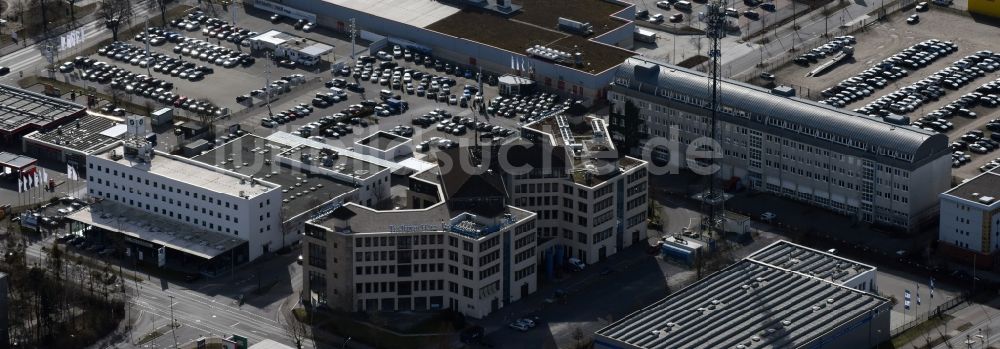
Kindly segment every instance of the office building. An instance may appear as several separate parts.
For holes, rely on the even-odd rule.
[[[122,119],[115,118],[98,115],[85,115],[77,119],[49,130],[37,130],[22,137],[22,151],[26,154],[39,159],[55,160],[72,166],[83,176],[86,172],[86,156],[111,144],[119,142],[126,136],[127,127]]]
[[[738,182],[751,190],[770,193],[828,209],[866,223],[906,231],[913,231],[932,223],[938,216],[938,194],[946,190],[950,184],[951,162],[947,136],[910,127],[894,125],[881,120],[726,79],[721,85],[721,99],[716,138],[722,146],[717,178],[733,183]],[[633,153],[654,161],[658,169],[689,168],[695,161],[687,156],[689,143],[710,140],[710,92],[706,74],[639,57],[632,57],[618,68],[608,99],[612,105],[610,122],[615,141]]]
[[[967,264],[974,264],[980,268],[996,268],[1000,266],[1000,217],[1000,173],[996,168],[966,181],[940,195],[940,224],[938,246],[941,252]]]
[[[304,243],[303,291],[301,297],[312,304],[345,311],[417,311],[449,308],[474,318],[481,318],[536,291],[536,213],[508,205],[509,198],[500,176],[492,172],[472,173],[460,170],[443,171],[439,167],[409,176],[406,187],[406,206],[388,210],[379,210],[354,203],[347,203],[329,213],[306,224]],[[439,153],[439,161],[444,157],[455,159],[469,155],[462,148]]]
[[[627,316],[596,332],[594,347],[600,349],[678,348],[872,348],[890,339],[890,316],[892,305],[890,300],[863,289],[874,285],[875,271],[872,267],[783,241],[779,241],[750,256]]]
[[[540,258],[549,274],[569,258],[577,258],[587,264],[598,262],[635,243],[646,239],[648,184],[646,162],[629,156],[620,157],[613,143],[604,120],[592,116],[557,114],[523,126],[521,132],[525,142],[517,142],[502,146],[501,161],[510,161],[514,168],[524,167],[530,171],[506,171],[509,190],[515,206],[537,213]]]

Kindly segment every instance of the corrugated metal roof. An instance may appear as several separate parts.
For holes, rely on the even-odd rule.
[[[846,324],[858,322],[881,311],[889,311],[887,299],[799,273],[778,268],[752,260],[745,259],[620,320],[598,331],[598,339],[618,341],[635,348],[735,348],[741,344],[748,348],[794,348],[803,346]]]
[[[794,123],[885,148],[913,155],[914,162],[940,152],[949,143],[946,136],[910,127],[903,127],[891,124],[879,119],[799,98],[779,96],[759,87],[730,80],[723,80],[720,97],[722,105]],[[631,89],[647,92],[651,85],[705,100],[710,98],[709,80],[703,73],[636,56],[627,60],[615,72],[615,83]]]

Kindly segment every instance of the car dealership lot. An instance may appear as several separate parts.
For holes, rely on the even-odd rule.
[[[826,99],[821,92],[853,77],[857,77],[885,60],[917,44],[931,40],[953,43],[958,49],[932,61],[915,66],[897,65],[908,72],[897,80],[888,80],[883,88],[874,88],[869,95],[845,103],[844,109],[860,109],[885,96],[893,100],[884,107],[894,113],[908,116],[911,122],[920,122],[919,126],[947,134],[952,142],[961,140],[962,136],[973,130],[983,130],[982,139],[989,139],[992,132],[985,129],[988,122],[1000,116],[996,107],[989,106],[991,97],[982,98],[978,96],[965,108],[955,108],[956,112],[938,120],[935,112],[963,98],[970,100],[973,92],[990,82],[1000,78],[1000,71],[992,71],[981,64],[987,52],[991,55],[987,58],[995,61],[1000,51],[1000,43],[990,38],[996,28],[975,22],[970,18],[948,12],[931,4],[927,12],[920,12],[921,22],[907,25],[906,20],[915,10],[894,14],[888,21],[875,24],[869,30],[855,33],[857,43],[854,47],[854,57],[815,78],[805,76],[819,64],[815,63],[807,67],[791,63],[775,71],[777,84],[787,84],[797,87],[800,96],[816,100]],[[979,168],[1000,156],[1000,152],[988,151],[982,154],[968,150],[955,149],[969,159],[952,171],[958,178],[969,178],[979,173]],[[941,87],[925,87],[929,78],[940,72]],[[961,80],[968,80],[951,86],[943,80]],[[915,98],[922,94],[937,95],[930,98]],[[891,108],[894,103],[904,108]],[[961,109],[974,113],[973,117]],[[906,59],[921,58],[911,55]],[[973,61],[967,65],[963,61]]]

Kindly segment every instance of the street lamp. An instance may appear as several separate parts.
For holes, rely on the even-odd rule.
[[[352,337],[348,337],[345,341],[342,347],[342,349],[346,349],[347,346],[350,341],[351,341]]]

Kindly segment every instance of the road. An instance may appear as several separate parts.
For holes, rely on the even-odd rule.
[[[735,46],[727,46],[728,50],[723,51],[723,71],[727,76],[732,77],[751,70],[760,63],[775,57],[781,57],[794,48],[798,49],[804,46],[808,48],[818,46],[828,28],[832,36],[839,32],[842,25],[846,25],[877,8],[873,2],[867,2],[863,0],[855,0],[847,7],[830,16],[828,22],[819,9],[800,17],[796,22],[800,27],[796,32],[791,23],[789,23],[777,29],[775,34],[767,37],[771,40],[765,45],[746,43]]]
[[[43,47],[36,43],[17,50],[0,58],[0,66],[5,66],[11,69],[10,73],[4,77],[0,78],[0,82],[12,84],[18,80],[22,73],[31,73],[42,70],[47,63],[43,53]],[[84,43],[79,44],[76,48],[82,48],[94,42],[106,39],[111,37],[111,31],[105,27],[101,19],[95,19],[80,26],[85,32]],[[133,6],[134,22],[144,19],[147,14],[154,15],[149,4],[150,0],[136,1]],[[72,49],[68,52],[57,53],[57,59],[71,55],[74,51]]]
[[[285,306],[295,297],[262,299],[260,304],[249,295],[257,285],[255,273],[263,275],[279,275],[278,279],[291,286],[301,284],[301,275],[290,255],[277,258],[260,267],[245,268],[233,276],[223,276],[190,287],[154,277],[138,282],[126,281],[127,291],[132,294],[130,313],[135,318],[132,343],[156,328],[165,333],[142,347],[172,347],[174,342],[168,326],[172,317],[181,325],[175,329],[178,344],[187,343],[201,336],[215,335],[225,337],[236,333],[247,338],[251,344],[269,339],[293,346],[277,317],[292,304]],[[52,241],[51,237],[41,242],[32,244],[26,249],[29,260],[41,263],[47,255],[40,249]],[[126,335],[122,343],[100,343],[93,348],[127,348],[138,347],[128,343],[130,339]],[[238,294],[248,294],[248,300],[243,306],[238,305],[235,299]],[[283,268],[291,276],[283,280],[280,273]],[[310,340],[304,347],[314,348]],[[289,291],[288,296],[295,294]]]

